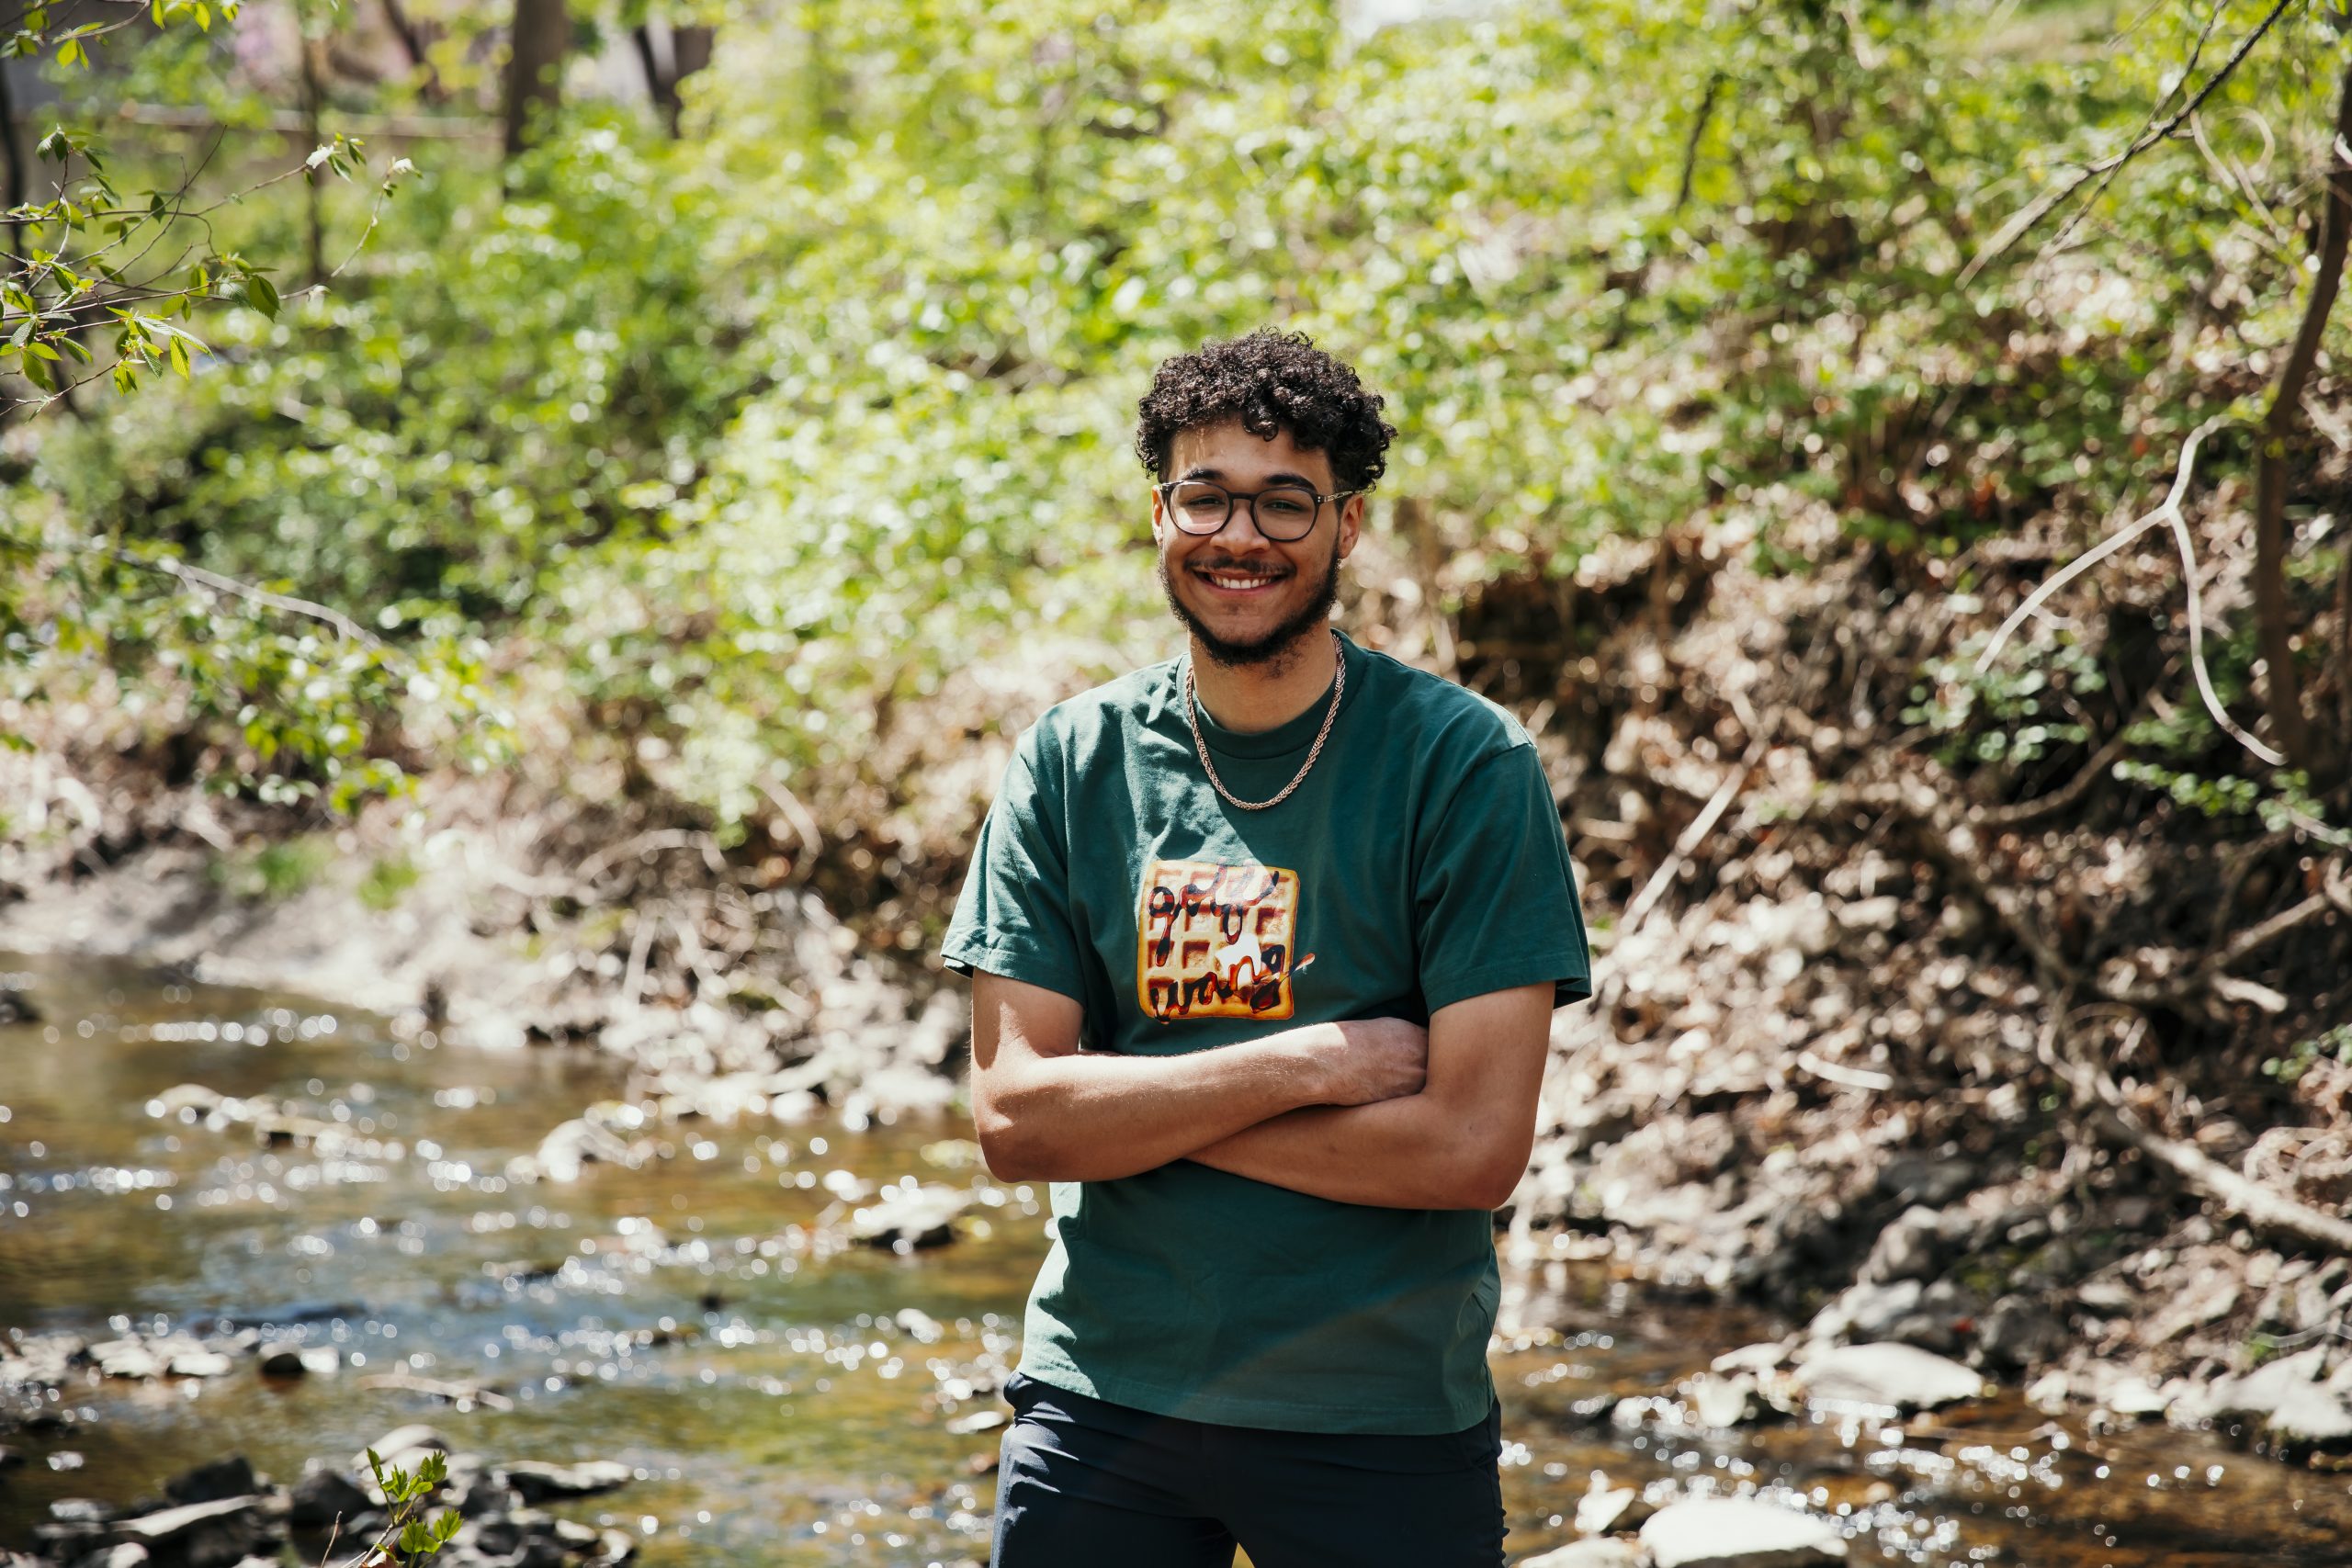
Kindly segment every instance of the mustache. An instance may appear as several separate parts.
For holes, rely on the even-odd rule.
[[[1265,561],[1215,558],[1192,560],[1186,563],[1187,570],[1197,571],[1224,571],[1281,576],[1291,575],[1295,570],[1286,565]]]

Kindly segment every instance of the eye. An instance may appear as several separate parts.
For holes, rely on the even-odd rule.
[[[1210,486],[1184,486],[1178,489],[1174,495],[1174,504],[1191,516],[1214,516],[1225,511],[1227,502],[1224,492]]]
[[[1272,491],[1261,497],[1259,505],[1269,510],[1272,515],[1286,519],[1298,519],[1311,514],[1314,509],[1313,498],[1305,492]]]

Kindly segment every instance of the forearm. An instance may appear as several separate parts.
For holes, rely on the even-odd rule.
[[[1321,1023],[1218,1048],[1164,1057],[1084,1051],[1032,1060],[991,1078],[985,1106],[975,1109],[989,1165],[1000,1178],[1077,1181],[1112,1179],[1155,1168],[1252,1125],[1328,1099],[1329,1078],[1320,1061],[1343,1041],[1338,1025]]]
[[[1371,1206],[1420,1209],[1492,1209],[1506,1201],[1525,1168],[1533,1129],[1503,1124],[1478,1111],[1425,1093],[1363,1106],[1303,1109],[1250,1126],[1191,1154],[1190,1158],[1217,1169],[1338,1201]]]

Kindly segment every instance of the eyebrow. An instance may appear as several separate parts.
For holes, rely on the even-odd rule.
[[[1289,471],[1280,471],[1265,477],[1267,485],[1295,484],[1312,491],[1317,490],[1317,483],[1307,476]],[[1179,480],[1209,480],[1223,481],[1226,476],[1221,469],[1203,465],[1195,465],[1178,477]]]

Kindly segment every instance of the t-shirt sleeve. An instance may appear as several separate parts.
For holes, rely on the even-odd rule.
[[[982,971],[1042,987],[1084,1001],[1080,949],[1071,916],[1066,841],[1057,829],[1058,805],[1040,784],[1033,730],[1016,749],[979,835],[941,952],[945,967],[961,975]]]
[[[1564,829],[1534,747],[1522,741],[1482,759],[1465,773],[1423,834],[1417,860],[1415,897],[1421,991],[1430,1012],[1469,997],[1547,981],[1554,984],[1555,1007],[1590,996],[1589,953]]]

